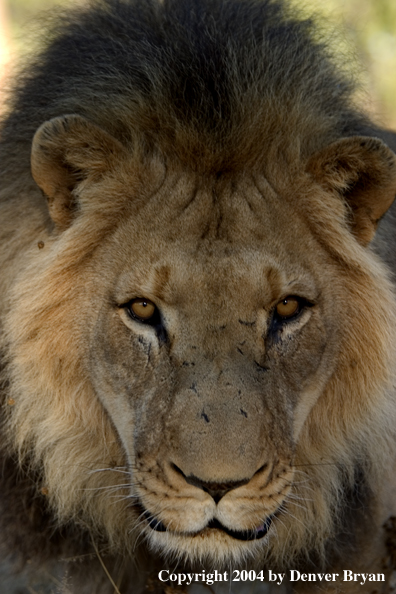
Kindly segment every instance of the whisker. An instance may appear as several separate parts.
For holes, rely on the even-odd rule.
[[[124,467],[104,467],[106,468],[102,468],[91,470],[87,473],[89,474],[93,474],[101,472],[109,472],[107,471],[130,475],[131,474],[129,470],[125,470]]]
[[[131,488],[130,487],[132,486],[130,482],[125,484],[113,485],[109,485],[97,487],[88,487],[80,489],[78,490],[83,491],[92,491],[111,490],[115,490],[127,487]]]

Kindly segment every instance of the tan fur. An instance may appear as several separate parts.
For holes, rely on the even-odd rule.
[[[240,158],[217,140],[204,151],[194,123],[176,130],[172,146],[166,121],[155,142],[146,116],[147,136],[135,125],[133,141],[127,141],[106,121],[96,121],[95,106],[87,117],[61,112],[42,121],[32,140],[32,176],[47,198],[48,212],[33,182],[17,177],[2,190],[1,218],[8,221],[3,239],[1,316],[5,390],[5,449],[36,473],[37,492],[42,489],[58,527],[73,524],[106,541],[114,555],[129,559],[145,542],[153,555],[169,556],[183,566],[205,563],[207,567],[271,567],[280,571],[301,567],[382,571],[383,523],[394,512],[387,471],[396,458],[394,381],[396,321],[395,296],[388,269],[370,246],[379,221],[391,204],[396,190],[396,157],[379,138],[368,137],[368,124],[343,137],[321,113],[303,114],[299,104],[291,115],[281,93],[276,109],[289,114],[280,143],[267,132],[259,147],[249,147],[250,127],[242,139]],[[131,300],[140,296],[155,302],[161,317],[156,327],[132,318],[127,311]],[[277,325],[274,315],[277,304],[290,295],[305,299],[299,316]],[[273,518],[266,537],[244,541],[231,535],[257,531],[268,518]],[[148,520],[161,525],[166,531],[153,530]],[[316,117],[315,138],[307,133]],[[141,113],[141,104],[132,113]]]

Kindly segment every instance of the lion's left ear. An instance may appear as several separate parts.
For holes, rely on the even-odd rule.
[[[335,142],[312,156],[308,161],[307,170],[323,187],[342,196],[350,209],[351,217],[349,222],[353,233],[362,245],[367,245],[373,238],[378,222],[392,204],[396,193],[396,156],[380,139],[368,137],[348,137]]]

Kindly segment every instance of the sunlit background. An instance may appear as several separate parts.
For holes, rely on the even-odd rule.
[[[396,130],[396,0],[302,0],[294,0],[295,4],[306,11],[314,11],[323,15],[322,21],[334,31],[338,31],[340,39],[344,39],[341,50],[350,52],[351,60],[360,63],[360,78],[365,91],[362,96],[367,109],[375,115],[377,121]],[[12,72],[12,65],[16,63],[19,55],[27,50],[25,40],[29,38],[26,33],[40,12],[53,7],[87,2],[84,0],[0,0],[0,89],[6,73]]]

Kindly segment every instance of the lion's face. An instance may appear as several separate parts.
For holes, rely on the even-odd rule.
[[[14,404],[11,417],[15,443],[44,469],[43,482],[60,521],[82,520],[108,536],[115,546],[130,550],[143,532],[154,549],[195,559],[209,558],[217,563],[270,554],[279,559],[322,544],[334,528],[342,480],[353,483],[355,456],[370,446],[371,423],[386,422],[393,297],[377,259],[366,248],[379,218],[393,200],[395,158],[379,140],[345,139],[287,172],[280,165],[266,176],[258,172],[200,176],[157,158],[137,157],[109,135],[76,115],[48,122],[37,132],[32,153],[32,174],[49,199],[49,212],[56,227],[37,237],[46,247],[32,250],[26,258],[26,268],[13,293],[13,312],[6,330],[13,346]],[[351,183],[357,167],[375,172],[376,204],[368,209],[369,196]],[[350,189],[350,205],[347,209],[338,192]]]
[[[131,493],[150,528],[145,531],[160,548],[202,552],[226,550],[236,545],[249,548],[249,542],[264,536],[286,500],[294,480],[294,457],[299,431],[335,365],[334,348],[340,338],[340,320],[334,319],[339,284],[324,252],[292,206],[286,207],[264,179],[244,178],[237,182],[201,183],[192,175],[172,174],[148,196],[145,204],[133,210],[96,251],[91,267],[101,272],[93,277],[90,287],[91,312],[88,362],[96,392],[117,430],[131,471]]]

